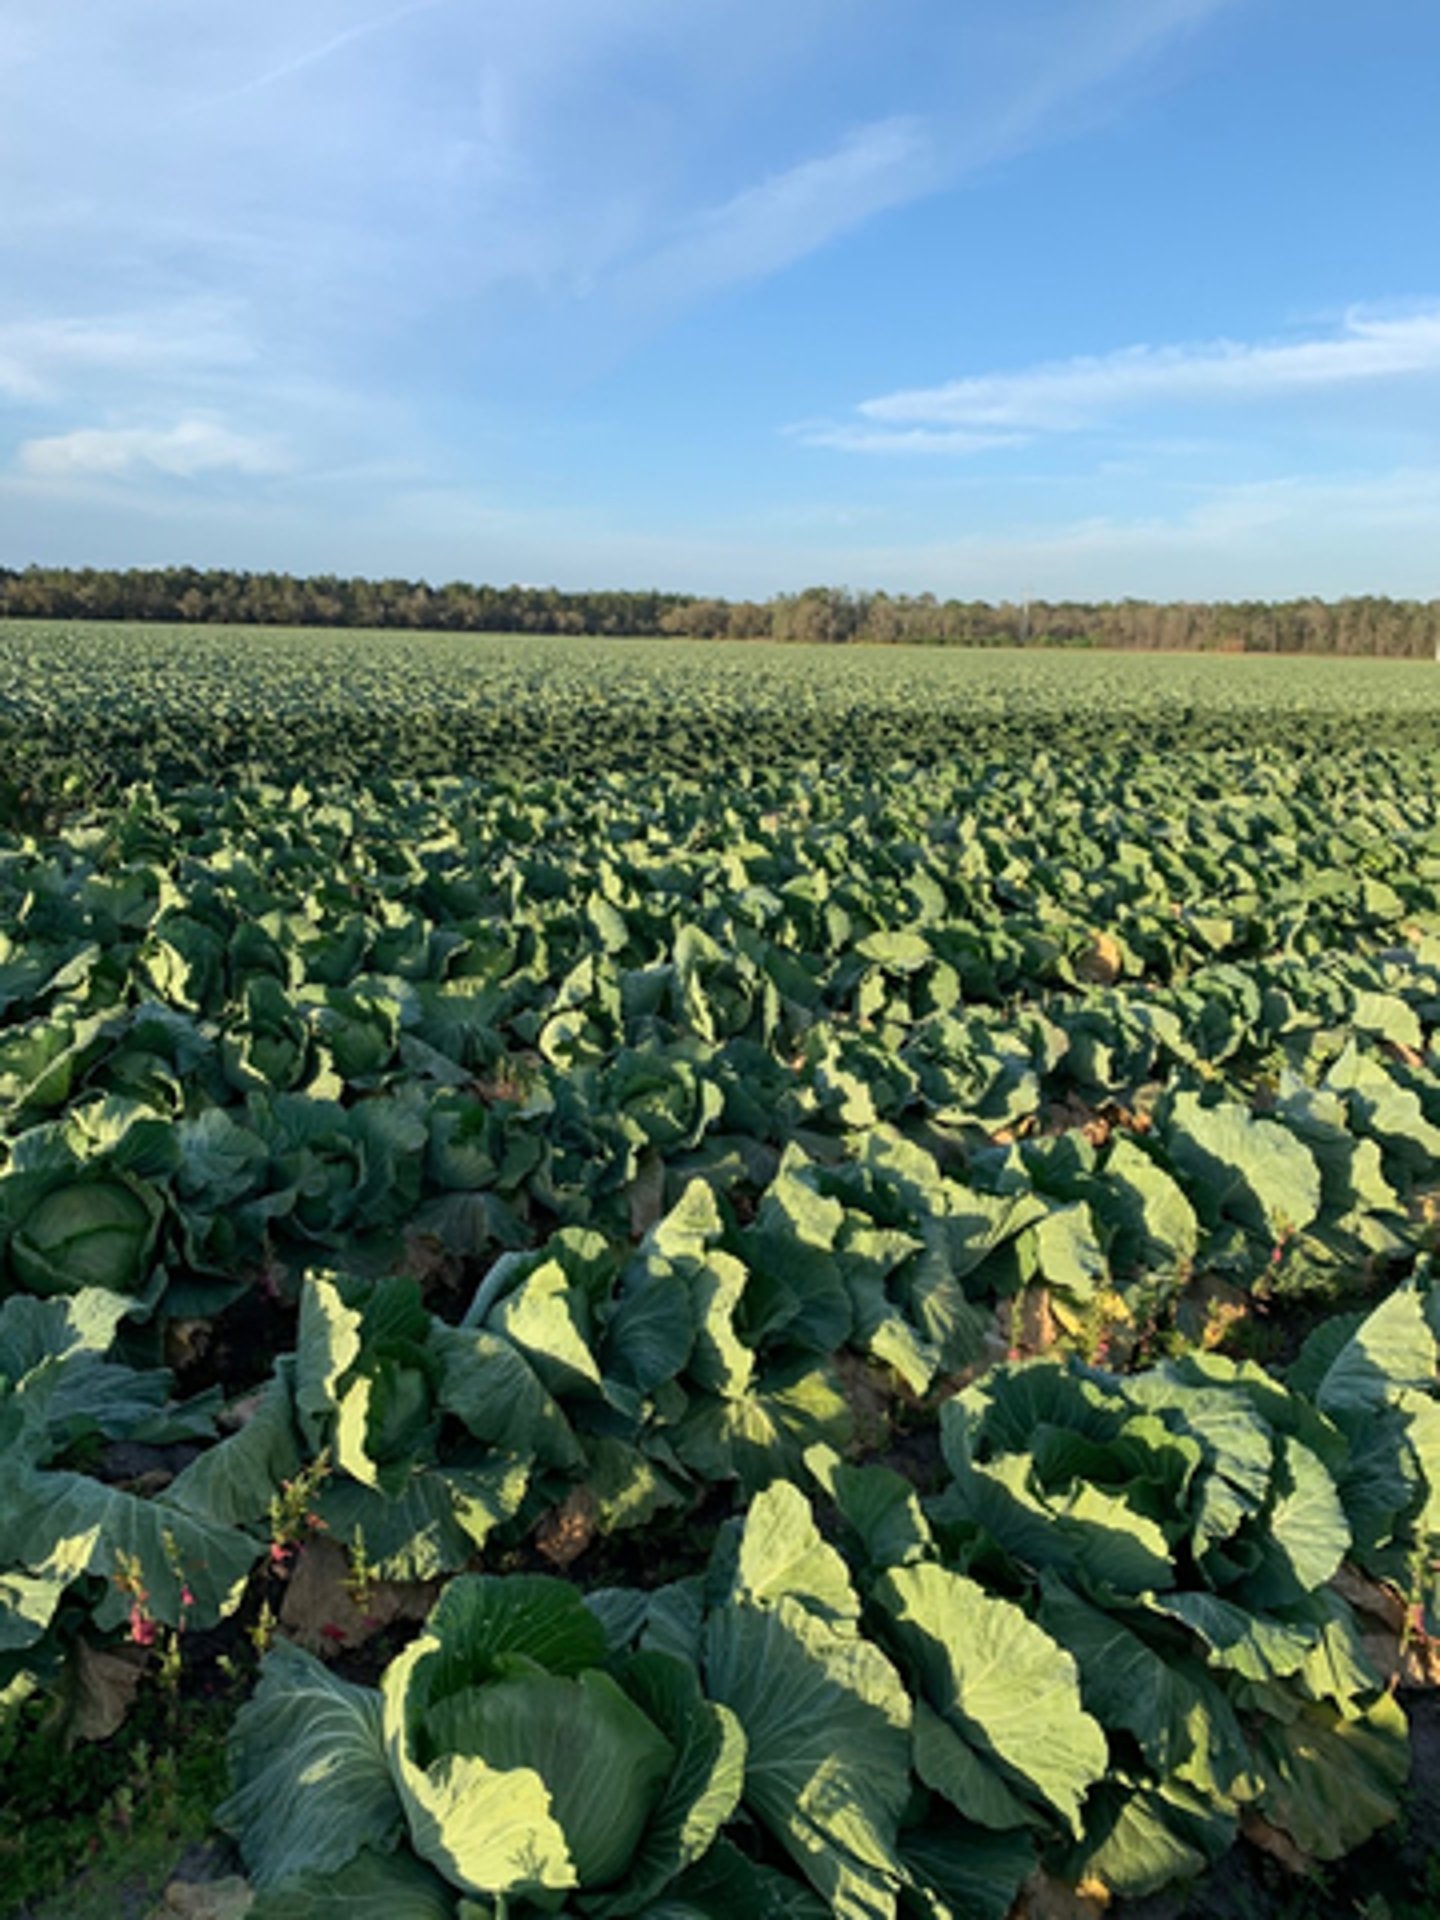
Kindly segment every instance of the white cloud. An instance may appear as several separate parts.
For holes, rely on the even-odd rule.
[[[46,483],[117,479],[143,473],[187,480],[218,472],[255,476],[282,472],[288,463],[284,450],[268,439],[237,432],[215,421],[191,417],[168,428],[131,427],[89,428],[27,440],[18,450],[16,464],[20,474]]]
[[[274,473],[284,462],[289,489],[397,463],[446,488],[511,462],[522,474],[578,396],[687,305],[779,273],[878,216],[976,173],[1000,155],[1059,140],[1126,107],[1125,89],[1226,0],[998,0],[948,9],[928,0],[717,0],[471,0],[8,0],[0,57],[0,177],[27,181],[27,193],[0,197],[0,398],[27,409],[10,485],[48,488],[57,523],[83,475],[123,476],[164,508],[198,475]],[[858,418],[833,430],[855,451],[881,452],[890,433],[931,454],[1010,438],[1014,430]],[[195,488],[186,510],[219,512],[234,489]],[[329,507],[343,522],[355,487],[335,478]]]
[[[922,427],[892,429],[819,421],[798,423],[786,429],[789,436],[808,446],[874,454],[965,455],[1026,445],[1030,436],[1017,433]]]
[[[205,300],[139,312],[92,316],[61,316],[0,324],[0,396],[28,403],[62,393],[71,382],[97,376],[186,376],[198,370],[217,371],[243,368],[254,362],[257,352],[230,309]]]
[[[943,451],[945,436],[954,436],[950,451],[965,453],[1014,442],[1013,436],[1071,432],[1101,426],[1125,415],[1149,409],[1256,402],[1374,383],[1440,376],[1440,307],[1399,315],[1376,315],[1357,309],[1329,336],[1296,341],[1239,342],[1230,340],[1162,346],[1138,345],[1105,355],[1072,358],[1013,372],[968,376],[933,387],[900,391],[861,402],[858,423],[801,430],[809,442],[863,451]]]
[[[356,42],[399,25],[413,16],[449,4],[452,0],[408,0],[407,4],[394,8],[380,16],[341,30],[320,43],[290,57],[254,78],[226,91],[203,105],[210,106],[249,95],[281,82],[322,62]]]
[[[809,579],[849,579],[858,585],[982,598],[1114,599],[1129,596],[1163,599],[1272,598],[1381,592],[1424,598],[1434,596],[1433,568],[1423,534],[1440,521],[1440,467],[1412,467],[1373,473],[1301,475],[1211,487],[1171,512],[1097,514],[981,532],[958,529],[952,538],[817,551],[806,557]]]
[[[1238,0],[1149,0],[1139,8],[1127,0],[1094,0],[1076,19],[1050,22],[1038,37],[1034,20],[1021,24],[986,85],[971,81],[960,106],[942,106],[926,114],[897,115],[862,127],[837,145],[743,189],[719,206],[688,211],[679,237],[646,250],[638,264],[617,267],[616,280],[622,295],[639,296],[660,311],[714,290],[773,274],[812,254],[879,214],[950,187],[1004,158],[1068,136],[1105,109],[1106,92],[1126,70],[1140,69],[1164,45],[1198,28]],[[945,35],[937,35],[937,71],[946,66]]]
[[[919,118],[898,116],[860,128],[831,150],[776,173],[718,205],[691,216],[682,235],[649,256],[641,270],[628,277],[628,288],[662,304],[693,298],[702,292],[775,273],[883,210],[904,203],[940,185],[946,170],[932,130]]]

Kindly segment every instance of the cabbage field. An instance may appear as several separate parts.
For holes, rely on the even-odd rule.
[[[80,1913],[34,1864],[46,1818],[110,1819],[109,1753],[185,1769],[187,1715],[219,1715],[229,1746],[207,1866],[250,1920],[824,1920],[1005,1920],[1006,1915],[1351,1914],[1405,1920],[1440,1911],[1435,1701],[1440,1643],[1440,666],[1361,661],[1047,654],[9,623],[0,627],[0,1912]]]

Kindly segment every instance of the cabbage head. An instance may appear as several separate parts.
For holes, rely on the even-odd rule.
[[[143,1294],[151,1272],[162,1211],[159,1198],[147,1189],[116,1176],[79,1178],[49,1189],[18,1224],[9,1244],[10,1263],[16,1280],[29,1292],[47,1296],[74,1293],[88,1287],[99,1287],[118,1294]]]
[[[231,1751],[236,1792],[222,1812],[260,1888],[282,1886],[300,1874],[343,1868],[367,1846],[399,1843],[457,1891],[515,1912],[573,1910],[608,1920],[642,1912],[707,1851],[740,1802],[745,1739],[731,1710],[705,1699],[695,1667],[669,1653],[613,1654],[599,1618],[570,1584],[548,1576],[466,1576],[450,1582],[423,1632],[387,1668],[378,1694],[341,1683],[296,1649],[276,1649],[254,1699],[240,1714]]]

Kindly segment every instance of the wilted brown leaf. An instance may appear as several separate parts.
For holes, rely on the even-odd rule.
[[[1093,935],[1088,945],[1074,956],[1072,964],[1075,977],[1086,984],[1109,985],[1118,979],[1123,969],[1123,952],[1117,940],[1109,933],[1099,932]]]
[[[1351,1606],[1381,1622],[1398,1637],[1404,1630],[1406,1618],[1406,1606],[1402,1595],[1392,1587],[1372,1579],[1347,1562],[1341,1566],[1330,1582],[1332,1589]]]
[[[569,1566],[588,1548],[595,1536],[597,1526],[598,1502],[592,1489],[583,1485],[574,1489],[563,1502],[543,1516],[535,1530],[536,1549],[551,1564],[561,1568]]]
[[[221,1411],[217,1418],[217,1423],[223,1431],[234,1432],[244,1427],[255,1415],[263,1400],[266,1389],[262,1388],[235,1401]]]
[[[1332,1579],[1329,1586],[1359,1614],[1360,1637],[1366,1653],[1388,1687],[1403,1686],[1427,1690],[1440,1687],[1440,1641],[1416,1629],[1409,1620],[1405,1598],[1391,1586],[1373,1580],[1350,1565],[1344,1565]]]
[[[214,1328],[211,1320],[197,1319],[173,1319],[166,1324],[164,1348],[166,1366],[177,1373],[184,1371],[204,1358],[212,1343]]]
[[[1027,1880],[1009,1916],[1009,1920],[1098,1920],[1110,1903],[1110,1890],[1096,1879],[1073,1886],[1038,1868]]]
[[[1049,1288],[1038,1285],[1029,1285],[1017,1297],[1012,1325],[1015,1345],[1026,1356],[1044,1353],[1055,1344],[1058,1332]]]
[[[360,1593],[356,1591],[348,1556],[336,1541],[313,1537],[305,1542],[293,1566],[280,1611],[280,1626],[288,1637],[313,1652],[354,1648],[397,1620],[423,1621],[433,1604],[438,1590],[437,1583],[370,1581]]]
[[[1214,1275],[1206,1274],[1194,1280],[1185,1290],[1179,1301],[1176,1314],[1177,1326],[1187,1339],[1207,1350],[1219,1347],[1235,1324],[1247,1318],[1251,1310],[1249,1298],[1243,1291]]]
[[[143,1647],[121,1646],[100,1651],[81,1639],[76,1643],[68,1671],[68,1736],[74,1740],[95,1742],[107,1739],[119,1729],[132,1705],[148,1663],[148,1655]]]
[[[855,1441],[868,1452],[883,1447],[890,1437],[889,1409],[894,1393],[887,1374],[859,1355],[846,1350],[835,1356],[833,1364],[844,1397],[853,1417]]]
[[[665,1168],[662,1156],[653,1150],[642,1157],[636,1174],[626,1191],[631,1236],[638,1241],[664,1216]]]
[[[1314,1872],[1315,1862],[1299,1848],[1287,1833],[1271,1824],[1254,1811],[1246,1811],[1241,1817],[1241,1831],[1246,1839],[1280,1863],[1287,1871],[1301,1877],[1308,1877]]]
[[[163,1907],[156,1910],[153,1920],[210,1920],[239,1920],[250,1911],[256,1897],[249,1884],[235,1875],[212,1882],[171,1881],[166,1888]]]

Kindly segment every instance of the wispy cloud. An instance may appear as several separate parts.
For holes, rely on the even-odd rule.
[[[16,457],[17,472],[31,479],[50,483],[118,479],[146,473],[187,481],[217,472],[253,476],[283,472],[290,460],[280,443],[234,430],[215,420],[189,418],[167,428],[145,427],[84,428],[57,435],[35,437],[22,443]]]
[[[0,324],[0,397],[29,402],[64,393],[75,380],[94,376],[127,377],[161,374],[173,379],[201,370],[231,370],[253,365],[257,350],[231,310],[212,301],[190,301],[166,308],[90,316],[65,315]]]
[[[719,206],[689,210],[676,237],[647,250],[638,263],[621,264],[614,277],[629,305],[640,299],[663,311],[717,289],[768,276],[805,258],[882,213],[956,185],[1002,159],[1067,137],[1103,111],[1104,89],[1126,70],[1143,68],[1160,48],[1197,29],[1239,0],[1152,0],[1140,8],[1125,0],[1098,0],[1078,21],[1067,21],[1037,41],[1045,49],[1037,59],[1034,23],[1014,40],[1014,74],[1000,70],[982,95],[967,98],[964,110],[938,105],[926,113],[895,116],[859,128],[840,143],[742,189]]]
[[[797,423],[785,429],[787,435],[808,446],[869,454],[966,455],[1026,445],[1030,436],[1018,433],[923,427],[898,429],[816,421]]]
[[[861,127],[829,150],[773,174],[717,205],[690,216],[682,232],[649,256],[640,270],[622,276],[627,293],[665,304],[691,300],[706,291],[773,274],[877,214],[937,187],[946,176],[946,160],[933,128],[918,117],[899,116]]]
[[[107,524],[152,509],[219,526],[242,499],[268,514],[299,565],[324,558],[322,526],[348,541],[361,479],[398,470],[461,491],[504,471],[508,497],[603,499],[627,466],[662,520],[684,492],[649,476],[680,470],[684,452],[643,356],[669,322],[732,289],[759,287],[881,217],[977,175],[999,158],[1060,141],[1125,108],[1127,89],[1182,69],[1158,58],[1233,0],[987,0],[965,7],[859,0],[515,0],[214,0],[8,0],[0,54],[0,175],[28,185],[0,201],[0,462],[7,498],[46,502],[84,548],[80,493],[104,494]],[[910,452],[952,456],[1006,446],[1032,429],[931,419],[897,422],[861,414],[804,435],[870,454],[902,435]],[[733,380],[737,418],[756,396],[740,314],[734,362],[695,412],[713,423]],[[603,386],[611,375],[641,396],[642,420]],[[313,516],[278,512],[280,488]],[[743,429],[764,439],[763,401]],[[457,537],[452,565],[476,565]]]
[[[224,101],[242,98],[294,77],[330,58],[355,43],[398,26],[411,17],[451,4],[453,0],[408,0],[407,4],[391,9],[384,14],[341,31],[281,63],[193,108],[197,112]]]
[[[1309,339],[1250,342],[1226,340],[1160,346],[1137,345],[1104,355],[1077,357],[1020,370],[962,377],[933,387],[902,390],[860,402],[853,422],[811,424],[791,430],[807,443],[863,452],[977,452],[1038,436],[1094,429],[1139,412],[1260,402],[1378,383],[1440,377],[1440,308],[1395,315],[1351,311],[1337,332]]]

